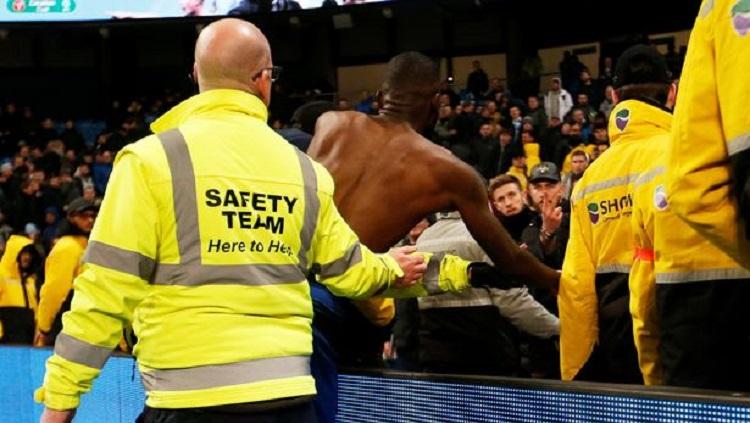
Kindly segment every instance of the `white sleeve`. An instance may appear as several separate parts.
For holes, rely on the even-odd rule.
[[[490,290],[493,304],[499,309],[501,315],[507,319],[520,330],[531,335],[541,338],[548,338],[559,335],[559,319],[551,313],[542,305],[535,300],[525,287],[505,290],[494,289]]]

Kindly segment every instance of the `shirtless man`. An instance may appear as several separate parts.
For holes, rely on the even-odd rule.
[[[334,200],[341,214],[365,245],[375,251],[384,252],[405,236],[412,227],[429,213],[458,210],[472,235],[484,249],[498,268],[522,281],[540,287],[555,289],[558,282],[558,274],[518,247],[489,209],[486,190],[479,176],[473,169],[456,158],[447,150],[422,137],[419,132],[431,126],[436,118],[439,78],[438,68],[430,58],[414,51],[395,56],[389,63],[380,95],[381,110],[378,116],[370,116],[355,112],[329,112],[320,117],[308,154],[326,167],[333,176],[336,188]]]

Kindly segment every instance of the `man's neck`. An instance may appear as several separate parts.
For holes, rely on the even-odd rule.
[[[379,111],[379,116],[394,122],[403,122],[409,124],[415,131],[419,132],[424,129],[422,123],[416,118],[415,114],[411,108],[405,106],[401,107],[386,103]]]

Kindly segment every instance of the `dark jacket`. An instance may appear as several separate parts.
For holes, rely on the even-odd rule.
[[[66,148],[75,151],[77,155],[86,147],[84,139],[82,135],[75,129],[66,129],[60,136]]]
[[[302,152],[306,152],[310,145],[312,139],[311,135],[299,129],[295,128],[285,128],[277,131],[286,141],[295,146]]]
[[[516,215],[508,217],[504,216],[499,217],[500,221],[511,236],[518,244],[522,243],[522,236],[523,232],[530,224],[532,220],[537,214],[528,207],[524,207],[523,211]]]
[[[563,211],[563,215],[560,227],[555,231],[553,240],[557,247],[548,255],[544,250],[540,238],[542,223],[542,218],[540,214],[535,213],[530,221],[528,226],[523,230],[521,237],[522,242],[528,246],[528,251],[548,266],[557,269],[561,269],[569,236],[570,220],[570,207],[569,202],[565,201],[561,204]]]
[[[471,143],[473,154],[476,159],[476,163],[475,167],[484,178],[489,179],[497,175],[496,173],[501,151],[499,141],[496,137],[481,138],[477,137]]]
[[[469,74],[467,81],[467,90],[473,94],[476,99],[482,98],[484,94],[489,88],[489,80],[487,75],[485,71],[481,69],[477,69]]]

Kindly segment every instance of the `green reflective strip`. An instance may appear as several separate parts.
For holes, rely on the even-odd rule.
[[[656,273],[656,283],[666,284],[708,281],[725,280],[750,279],[750,272],[741,268],[730,268],[726,269],[717,269],[695,270],[680,272]]]
[[[596,274],[600,274],[619,273],[629,274],[631,270],[632,265],[616,264],[611,264],[607,265],[603,265],[596,268]]]
[[[267,358],[234,363],[200,366],[201,367],[142,371],[141,375],[145,391],[180,391],[208,389],[280,379],[310,375],[309,356],[292,356],[290,357]]]
[[[614,178],[600,182],[588,185],[580,190],[575,197],[574,201],[579,201],[587,195],[610,188],[620,186],[624,186],[629,184],[638,178],[639,174],[638,173]]]
[[[427,265],[427,268],[423,277],[423,284],[425,289],[432,295],[436,294],[445,293],[440,289],[439,280],[441,263],[446,253],[444,252],[439,252],[432,255]]]
[[[310,249],[313,237],[316,229],[320,206],[319,199],[317,193],[317,175],[312,164],[311,159],[299,150],[295,149],[297,153],[302,175],[304,182],[304,197],[305,205],[303,226],[300,233],[301,245],[299,253],[299,265],[302,271],[306,274],[308,273],[308,261],[307,256]]]
[[[137,252],[126,250],[97,241],[90,241],[87,247],[84,257],[84,262],[89,263],[135,276],[146,281],[150,281],[157,263],[152,259]]]
[[[637,178],[633,185],[637,187],[646,183],[650,182],[657,177],[665,173],[666,169],[665,166],[659,166],[643,174]]]
[[[56,339],[54,350],[55,354],[69,361],[97,369],[101,369],[104,365],[112,352],[113,348],[94,345],[80,340],[64,333],[60,333]]]
[[[732,139],[727,142],[727,148],[729,156],[733,156],[734,155],[742,152],[750,148],[750,134],[745,134]]]
[[[343,256],[337,260],[327,264],[320,265],[319,273],[322,278],[327,278],[339,276],[345,273],[352,267],[362,261],[361,243],[357,242],[349,248]]]
[[[282,265],[264,264],[231,265],[167,264],[158,264],[152,282],[159,285],[197,286],[215,284],[230,284],[251,286],[274,285],[296,283],[303,281],[305,276],[297,265],[291,264]]]
[[[158,135],[161,141],[166,154],[171,175],[174,212],[176,220],[177,238],[181,265],[195,262],[200,263],[200,239],[196,193],[196,185],[193,165],[187,145],[183,136],[177,128]]]
[[[157,263],[149,281],[161,285],[196,286],[214,284],[233,284],[251,286],[298,283],[305,279],[305,275],[296,264],[258,264],[212,265],[202,264],[200,232],[199,227],[195,175],[188,147],[183,136],[178,129],[174,129],[158,135],[165,151],[172,178],[173,203],[180,260],[179,264]],[[317,194],[315,203],[310,207],[316,207],[315,212],[317,219]],[[308,158],[309,169],[314,172]]]

